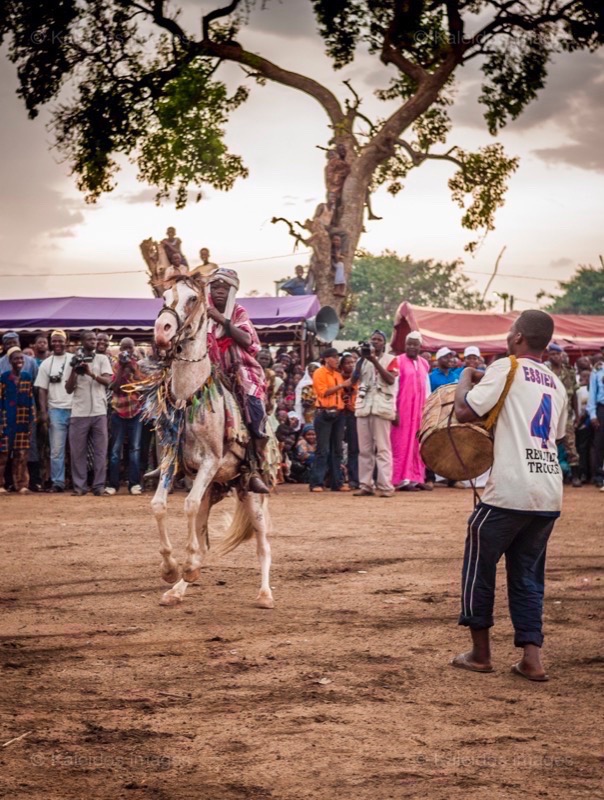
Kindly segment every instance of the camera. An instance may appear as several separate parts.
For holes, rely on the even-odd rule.
[[[118,360],[120,364],[125,365],[130,364],[132,357],[132,353],[127,350],[125,351],[120,351],[118,355]]]
[[[372,346],[370,342],[364,341],[359,341],[359,345],[361,357],[366,358],[370,358],[372,354]]]
[[[96,354],[95,352],[89,353],[91,354],[86,353],[80,348],[74,355],[71,360],[70,364],[71,366],[77,374],[84,374],[84,370],[83,365],[88,363],[92,363]]]
[[[60,383],[62,380],[64,372],[65,366],[64,364],[60,371],[56,374],[52,375],[49,376],[49,382],[52,383]]]

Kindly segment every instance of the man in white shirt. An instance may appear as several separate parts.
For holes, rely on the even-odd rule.
[[[105,487],[108,439],[107,416],[107,388],[114,378],[108,356],[95,352],[97,337],[93,331],[84,331],[81,335],[81,352],[72,357],[69,366],[70,371],[65,386],[67,393],[73,395],[69,434],[73,488],[73,494],[79,496],[87,494],[87,445],[89,437],[92,445],[94,473],[93,482],[93,493],[98,496],[102,495]]]
[[[391,497],[395,494],[392,482],[392,451],[390,434],[393,421],[396,415],[396,379],[398,375],[397,357],[385,353],[387,337],[381,330],[374,330],[370,340],[370,349],[362,350],[361,357],[354,370],[351,383],[358,386],[355,408],[355,412],[359,445],[359,490],[355,492],[355,496],[373,496],[377,490],[378,497]]]
[[[541,659],[545,555],[548,540],[560,511],[562,498],[562,474],[557,455],[557,440],[564,438],[567,415],[567,393],[561,382],[540,360],[553,334],[553,320],[545,311],[524,311],[513,324],[508,336],[508,352],[518,361],[508,393],[498,416],[494,440],[494,462],[482,499],[469,519],[462,574],[462,606],[459,624],[470,627],[473,648],[453,659],[453,666],[477,672],[493,672],[488,631],[493,625],[496,568],[499,560],[505,553],[510,614],[515,631],[514,646],[525,648],[523,658],[511,668],[514,673],[532,681],[548,681]],[[472,422],[484,416],[496,406],[503,392],[510,370],[514,368],[513,359],[505,358],[493,363],[484,373],[468,368],[462,373],[455,399],[455,415],[460,422]]]
[[[54,330],[51,335],[51,355],[40,364],[35,386],[38,390],[38,403],[39,407],[38,422],[43,429],[48,428],[50,444],[50,462],[51,492],[59,493],[65,491],[65,463],[66,447],[73,395],[67,393],[65,385],[71,371],[70,362],[73,355],[66,352],[67,340],[65,332],[61,330]]]

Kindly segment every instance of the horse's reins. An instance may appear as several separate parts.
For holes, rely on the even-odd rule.
[[[177,347],[194,339],[199,332],[205,319],[206,314],[201,314],[196,330],[184,338],[183,334],[189,324],[189,319],[196,313],[201,302],[202,294],[200,294],[198,302],[196,306],[182,322],[174,307],[165,305],[161,309],[158,316],[165,312],[172,314],[176,320],[177,324],[177,330],[172,342],[171,350],[174,351]],[[200,358],[189,358],[176,355],[172,355],[172,360],[190,363],[198,363],[205,360],[207,354]],[[174,289],[175,295],[174,306],[178,301],[178,293],[176,287]]]
[[[512,384],[518,366],[518,362],[516,356],[509,356],[511,364],[502,393],[495,406],[491,410],[484,423],[484,428],[490,432],[494,426],[505,401]],[[447,430],[454,453],[465,472],[468,474],[469,470],[457,447],[451,428],[451,424],[454,411],[454,403],[453,403],[447,422]],[[477,491],[475,483],[475,479],[467,478],[470,484],[473,492],[474,507],[480,502],[481,498]]]

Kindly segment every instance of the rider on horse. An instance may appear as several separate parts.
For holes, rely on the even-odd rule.
[[[219,365],[223,374],[232,384],[232,389],[240,404],[252,441],[248,456],[250,471],[248,482],[249,491],[267,494],[269,490],[260,476],[259,464],[262,465],[267,440],[265,403],[266,391],[266,382],[264,370],[255,358],[261,348],[257,333],[245,309],[235,301],[239,280],[237,273],[231,269],[219,268],[212,276],[209,282],[210,303],[208,313],[210,320],[209,336],[215,345],[210,347],[210,356]]]

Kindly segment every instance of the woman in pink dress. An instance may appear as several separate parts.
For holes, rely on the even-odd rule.
[[[391,438],[393,461],[393,473],[392,482],[396,489],[412,491],[422,488],[429,488],[424,484],[425,476],[425,466],[420,456],[419,443],[416,435],[421,426],[423,407],[430,390],[428,376],[430,368],[428,362],[419,355],[422,342],[421,333],[413,331],[406,336],[405,353],[398,356],[399,382],[396,407],[398,415],[391,429]]]

